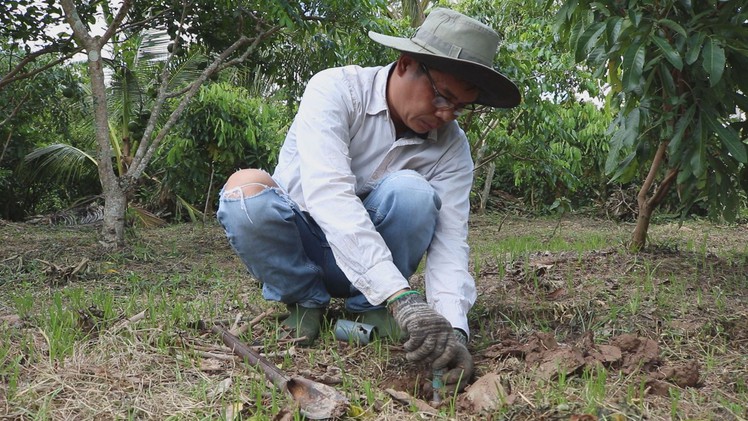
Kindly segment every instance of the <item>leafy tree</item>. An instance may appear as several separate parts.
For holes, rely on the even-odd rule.
[[[632,235],[632,249],[638,250],[645,246],[647,232],[653,212],[663,201],[672,187],[676,185],[684,213],[697,201],[707,201],[711,216],[732,220],[738,213],[742,192],[748,191],[748,181],[745,113],[748,108],[748,80],[743,74],[748,65],[748,9],[744,0],[693,2],[689,0],[566,0],[557,15],[558,26],[578,61],[585,61],[609,87],[609,101],[620,109],[610,129],[610,150],[605,169],[614,180],[629,181],[646,172],[637,198],[639,211],[636,227]]]
[[[19,221],[30,214],[46,211],[45,206],[74,197],[77,193],[88,190],[88,186],[78,185],[65,186],[53,180],[35,183],[27,179],[23,164],[24,156],[38,145],[63,141],[69,135],[71,120],[74,116],[70,113],[72,100],[63,95],[71,88],[74,95],[77,91],[77,76],[73,68],[58,66],[17,81],[0,89],[0,152],[0,217]],[[0,53],[0,62],[3,68],[13,68],[19,59]],[[44,65],[49,58],[39,58],[38,65]],[[0,50],[8,46],[0,41]]]
[[[463,117],[462,125],[466,128],[473,147],[477,181],[484,183],[478,208],[484,209],[493,185],[524,199],[533,209],[546,210],[564,205],[564,210],[573,204],[575,196],[581,204],[588,199],[584,195],[600,190],[604,183],[596,170],[602,166],[605,146],[603,136],[609,120],[606,115],[593,100],[598,98],[599,90],[589,72],[575,67],[573,58],[556,40],[552,28],[551,4],[545,1],[530,1],[505,0],[501,1],[471,0],[460,2],[455,8],[486,23],[500,33],[502,40],[494,66],[516,83],[522,93],[522,102],[518,107],[508,110],[485,110]]]
[[[158,74],[163,66],[163,54],[166,50],[166,39],[159,33],[151,32],[127,37],[123,41],[119,41],[121,34],[114,34],[112,40],[112,58],[106,58],[102,60],[109,76],[106,93],[109,119],[108,130],[115,173],[119,176],[127,173],[144,133],[144,129],[150,118],[156,86],[153,75]],[[91,91],[82,86],[75,89],[69,83],[63,87],[63,95],[76,99],[71,109],[77,112],[79,118],[74,124],[74,129],[63,142],[46,142],[26,156],[27,166],[31,168],[29,172],[34,179],[46,178],[66,181],[72,184],[79,184],[97,172],[99,161],[95,151],[96,140],[94,134],[93,121],[84,117],[93,114],[93,104],[88,99]],[[169,83],[173,85],[184,84],[186,80],[192,80],[199,75],[197,68],[206,59],[198,53],[185,57],[179,56],[173,60]],[[153,219],[141,206],[129,206],[131,215]],[[99,187],[94,193],[97,197],[102,191],[98,182]],[[127,198],[129,202],[134,192],[130,191]]]
[[[69,60],[73,55],[81,50],[75,45],[71,36],[63,32],[56,33],[51,30],[64,24],[62,8],[52,0],[47,1],[43,4],[36,0],[15,0],[0,2],[0,39],[3,45],[0,54],[5,65],[0,73],[0,91],[10,84],[36,75]],[[92,6],[82,5],[78,12],[84,21],[91,22],[95,19]]]
[[[174,194],[160,194],[191,204],[205,203],[205,209],[209,210],[213,195],[231,174],[239,168],[250,167],[271,169],[290,121],[282,115],[282,105],[261,97],[252,97],[246,89],[223,83],[204,85],[197,96],[186,110],[182,119],[175,129],[168,147],[163,147],[154,165],[162,167],[161,188]]]
[[[72,31],[77,42],[86,54],[91,86],[95,133],[97,141],[98,171],[105,201],[104,220],[102,231],[103,244],[110,247],[124,246],[124,225],[128,194],[134,187],[161,143],[181,115],[188,103],[211,74],[221,69],[244,60],[258,44],[281,29],[281,25],[272,23],[275,16],[265,19],[256,11],[263,8],[239,9],[242,18],[250,20],[253,26],[249,37],[241,32],[234,32],[237,40],[216,56],[195,80],[172,83],[174,58],[180,50],[182,37],[179,29],[174,36],[174,46],[169,53],[159,76],[159,85],[148,120],[131,161],[116,170],[111,160],[112,148],[110,136],[106,86],[102,53],[116,32],[132,23],[132,19],[127,17],[132,7],[131,0],[124,0],[116,12],[112,12],[108,3],[103,3],[102,8],[107,26],[103,35],[94,36],[89,25],[83,20],[73,0],[61,0],[66,20]],[[171,98],[178,101],[162,125],[157,125],[162,111],[167,110],[166,103]],[[188,10],[182,9],[180,22],[184,23]],[[240,4],[226,4],[230,9]]]

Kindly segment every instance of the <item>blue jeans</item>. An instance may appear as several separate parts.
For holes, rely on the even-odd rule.
[[[300,210],[297,204],[278,188],[267,188],[255,195],[244,197],[241,188],[221,192],[217,217],[224,229],[231,245],[253,276],[262,283],[263,297],[268,300],[314,308],[326,307],[332,297],[345,298],[347,311],[360,312],[382,308],[382,305],[373,305],[355,288],[339,268],[324,234],[309,214]],[[403,170],[387,175],[362,201],[376,229],[380,233],[392,254],[394,263],[406,279],[415,272],[432,239],[441,202],[437,193],[421,175],[411,170]]]

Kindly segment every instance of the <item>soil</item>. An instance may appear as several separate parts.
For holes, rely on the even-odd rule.
[[[634,226],[582,217],[551,221],[485,214],[471,221],[471,262],[479,297],[470,315],[471,339],[468,347],[475,359],[476,375],[467,390],[456,395],[454,407],[430,405],[431,396],[422,392],[430,377],[428,368],[406,362],[399,344],[358,346],[323,337],[316,349],[279,344],[277,352],[286,354],[279,361],[287,372],[339,387],[352,382],[345,391],[369,419],[420,419],[427,413],[454,419],[637,419],[745,419],[748,415],[748,243],[748,225],[719,226],[701,222],[652,224],[648,249],[633,255],[624,247]],[[102,335],[137,312],[124,304],[137,288],[157,284],[177,302],[191,300],[178,292],[183,288],[197,289],[213,300],[217,317],[231,321],[240,313],[245,323],[260,314],[272,314],[249,328],[252,338],[268,336],[283,308],[257,300],[259,289],[230,250],[219,227],[180,225],[131,232],[127,251],[107,254],[97,243],[95,228],[26,225],[0,222],[0,330],[19,340],[18,349],[0,357],[0,397],[9,386],[2,359],[22,358],[29,347],[49,355],[49,343],[40,334],[33,317],[36,307],[21,315],[15,289],[22,285],[38,292],[40,304],[54,292],[72,287],[99,288],[104,284],[122,298],[117,319],[106,321],[101,309],[90,303],[76,307],[79,327],[90,342],[81,342],[80,352],[67,359],[67,372],[37,359],[24,362],[21,390],[40,390],[49,385],[52,373],[69,385],[86,373],[117,381],[102,388],[102,399],[116,400],[110,394],[127,384],[126,390],[148,389],[151,396],[159,391],[134,367],[122,368],[86,360],[85,352],[95,353],[128,343],[118,335]],[[195,376],[213,378],[217,384],[228,376],[249,376],[227,352],[225,359],[209,357],[220,348],[220,340],[207,334],[190,333],[185,326],[160,326],[174,342],[171,346],[207,350]],[[61,394],[48,404],[60,411],[47,413],[48,419],[76,418],[75,393]],[[134,355],[142,370],[150,364],[170,367],[176,357],[146,351]],[[22,419],[29,403],[0,400],[0,416]],[[166,414],[141,401],[143,419],[158,419]],[[328,318],[346,317],[338,302],[328,310]],[[252,415],[250,399],[237,411],[246,418]],[[416,274],[411,284],[421,288],[424,279]],[[374,388],[375,399],[364,398],[366,388]],[[277,415],[292,419],[286,409]],[[526,243],[526,250],[510,245]],[[351,387],[362,396],[350,396]]]

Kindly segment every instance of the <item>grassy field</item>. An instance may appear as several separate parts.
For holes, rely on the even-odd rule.
[[[634,227],[598,219],[569,218],[559,221],[490,215],[475,217],[471,224],[472,268],[480,296],[469,318],[473,335],[469,347],[476,360],[476,381],[467,393],[449,397],[437,408],[426,406],[422,390],[429,368],[407,363],[398,344],[376,341],[364,346],[337,341],[328,328],[314,347],[304,348],[276,338],[275,332],[284,307],[261,300],[259,285],[247,275],[217,225],[181,225],[131,232],[127,251],[103,253],[93,229],[0,223],[0,419],[225,419],[286,420],[301,419],[289,398],[275,390],[256,369],[246,366],[214,334],[194,328],[195,320],[223,321],[227,327],[245,329],[239,338],[265,354],[282,371],[332,385],[351,401],[346,419],[499,419],[646,420],[688,419],[745,420],[748,412],[748,226],[715,226],[704,222],[654,224],[650,230],[650,247],[640,254],[629,254],[624,245]],[[328,310],[329,323],[346,316],[337,301]],[[416,274],[412,285],[423,287],[422,277]]]

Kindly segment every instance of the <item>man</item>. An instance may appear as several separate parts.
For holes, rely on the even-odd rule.
[[[346,309],[356,314],[358,319],[375,325],[383,336],[408,338],[404,345],[407,360],[431,363],[434,369],[448,369],[443,379],[451,390],[462,389],[473,373],[473,360],[466,347],[469,332],[467,314],[476,299],[474,281],[468,271],[467,225],[473,166],[467,138],[454,119],[467,108],[477,105],[510,108],[521,102],[518,87],[491,67],[500,36],[486,25],[449,9],[434,9],[411,39],[368,33],[374,41],[402,52],[397,61],[385,67],[365,68],[350,66],[325,70],[311,78],[280,153],[279,162],[272,176],[258,169],[241,170],[231,176],[222,191],[218,216],[231,244],[253,276],[262,282],[264,299],[286,303],[291,315],[283,323],[310,344],[319,333],[323,312],[332,297],[346,298]],[[410,288],[408,281],[426,253],[425,296]]]

